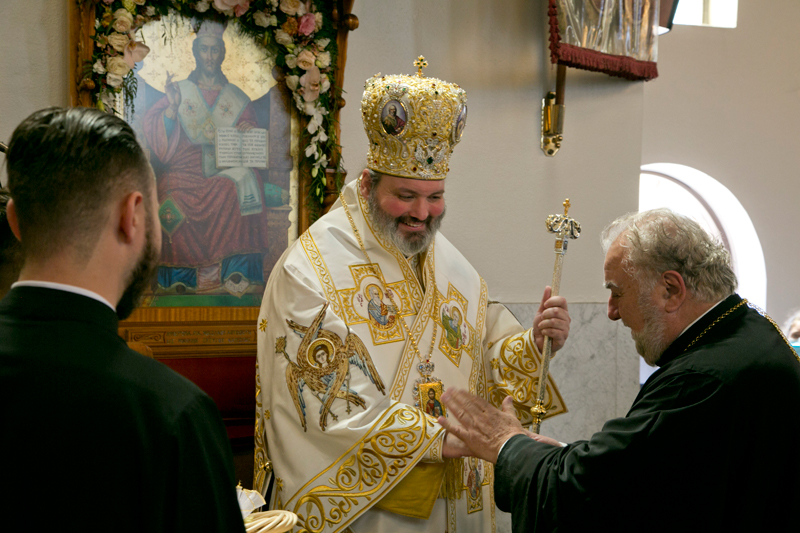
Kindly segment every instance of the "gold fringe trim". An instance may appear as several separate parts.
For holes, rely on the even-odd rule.
[[[446,458],[445,460],[445,471],[439,497],[452,500],[461,499],[464,491],[463,479],[464,465],[464,461],[462,458],[452,459]]]

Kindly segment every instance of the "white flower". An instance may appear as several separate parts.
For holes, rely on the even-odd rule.
[[[292,54],[289,54],[284,57],[287,67],[288,67],[292,69],[296,68],[297,64],[297,56],[296,56]]]
[[[277,43],[286,46],[292,45],[293,43],[292,37],[284,31],[278,28],[275,33],[275,39]]]
[[[316,65],[321,68],[325,68],[330,65],[331,59],[330,52],[320,52],[317,56]]]
[[[324,142],[328,140],[328,137],[326,133],[323,128],[320,128],[317,133],[313,138],[312,136],[311,142]]]
[[[305,156],[310,158],[312,155],[316,157],[318,157],[318,155],[317,144],[313,142],[310,142],[308,146],[306,147],[305,152]]]
[[[119,52],[123,52],[130,39],[127,35],[115,32],[112,32],[108,37],[108,42],[115,50]]]
[[[108,73],[106,77],[106,81],[108,85],[115,88],[120,86],[123,81],[123,77],[119,75],[111,73]]]
[[[295,75],[291,75],[286,77],[286,84],[289,89],[293,91],[295,91],[297,88],[299,81],[299,77]]]
[[[130,30],[133,25],[134,19],[130,12],[123,8],[120,8],[114,12],[113,17],[113,21],[112,26],[117,32],[122,33],[126,33]]]
[[[198,12],[203,13],[207,11],[210,7],[210,1],[208,0],[200,0],[195,6],[195,8]]]
[[[317,12],[314,14],[315,18],[315,31],[319,31],[322,27],[323,23],[323,16],[321,12]]]
[[[329,44],[330,40],[329,38],[322,38],[324,39],[319,39],[314,42],[317,46],[319,50],[324,50],[327,46]]]
[[[296,107],[300,112],[304,112],[305,106],[305,102],[302,96],[297,92],[293,92],[292,94],[294,102]]]
[[[307,128],[308,132],[313,135],[322,125],[324,115],[328,114],[328,110],[315,105],[315,102],[306,102],[304,109],[305,114],[311,116]]]
[[[103,61],[99,59],[94,63],[93,67],[93,71],[98,74],[103,75],[106,71],[106,70],[102,62]]]
[[[318,168],[327,166],[328,158],[327,160],[327,155],[323,153],[321,153],[317,160],[317,161],[314,166],[318,167]]]
[[[271,15],[269,18],[268,22],[268,26],[276,26],[278,22],[277,19],[278,18],[274,15]]]
[[[299,0],[281,0],[280,4],[280,8],[283,12],[289,16],[299,16],[303,14],[299,12],[300,7],[301,9],[302,4]]]
[[[269,18],[263,12],[258,11],[253,14],[253,19],[256,25],[263,27],[267,27],[269,23]]]
[[[153,17],[156,13],[156,11],[154,7],[152,6],[147,6],[145,9],[145,15],[149,17]]]
[[[124,77],[129,73],[131,69],[125,61],[122,56],[115,56],[108,59],[106,66],[106,68],[109,73]]]
[[[323,76],[321,81],[320,88],[320,93],[323,94],[327,92],[330,87],[331,84],[329,79],[327,75]]]

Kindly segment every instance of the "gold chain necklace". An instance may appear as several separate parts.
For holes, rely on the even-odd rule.
[[[710,330],[717,324],[741,306],[746,304],[748,300],[744,299],[743,300],[723,314],[716,319],[699,334],[684,350],[684,352],[690,348],[696,343]]]
[[[415,353],[420,362],[418,366],[418,370],[427,381],[436,380],[430,376],[434,370],[434,366],[431,361],[431,357],[433,353],[438,332],[438,324],[434,318],[434,328],[428,356],[424,359],[419,349],[419,345],[403,317],[398,316],[399,321],[405,330]],[[340,191],[340,200],[360,248],[366,259],[369,265],[373,263],[367,251],[342,193]],[[435,279],[435,268],[433,268],[431,274],[431,282],[433,286],[434,296],[434,308],[438,310],[438,290]],[[384,287],[384,293],[395,308],[399,314],[400,308],[396,305],[389,291]]]

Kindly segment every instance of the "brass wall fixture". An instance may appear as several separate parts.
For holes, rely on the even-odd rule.
[[[551,157],[557,153],[561,146],[563,139],[563,130],[565,110],[564,99],[565,86],[566,66],[559,63],[557,67],[557,73],[556,92],[549,91],[543,99],[542,104],[542,127],[541,142],[540,146],[545,155]]]

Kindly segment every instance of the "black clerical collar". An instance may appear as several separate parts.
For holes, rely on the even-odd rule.
[[[745,305],[740,305],[743,301],[741,297],[737,294],[733,294],[722,301],[700,318],[679,336],[664,352],[658,362],[658,366],[662,367],[678,357],[686,351],[690,346],[709,342],[709,338],[701,336],[706,330],[710,326],[719,320],[732,318],[740,314],[745,312]]]

